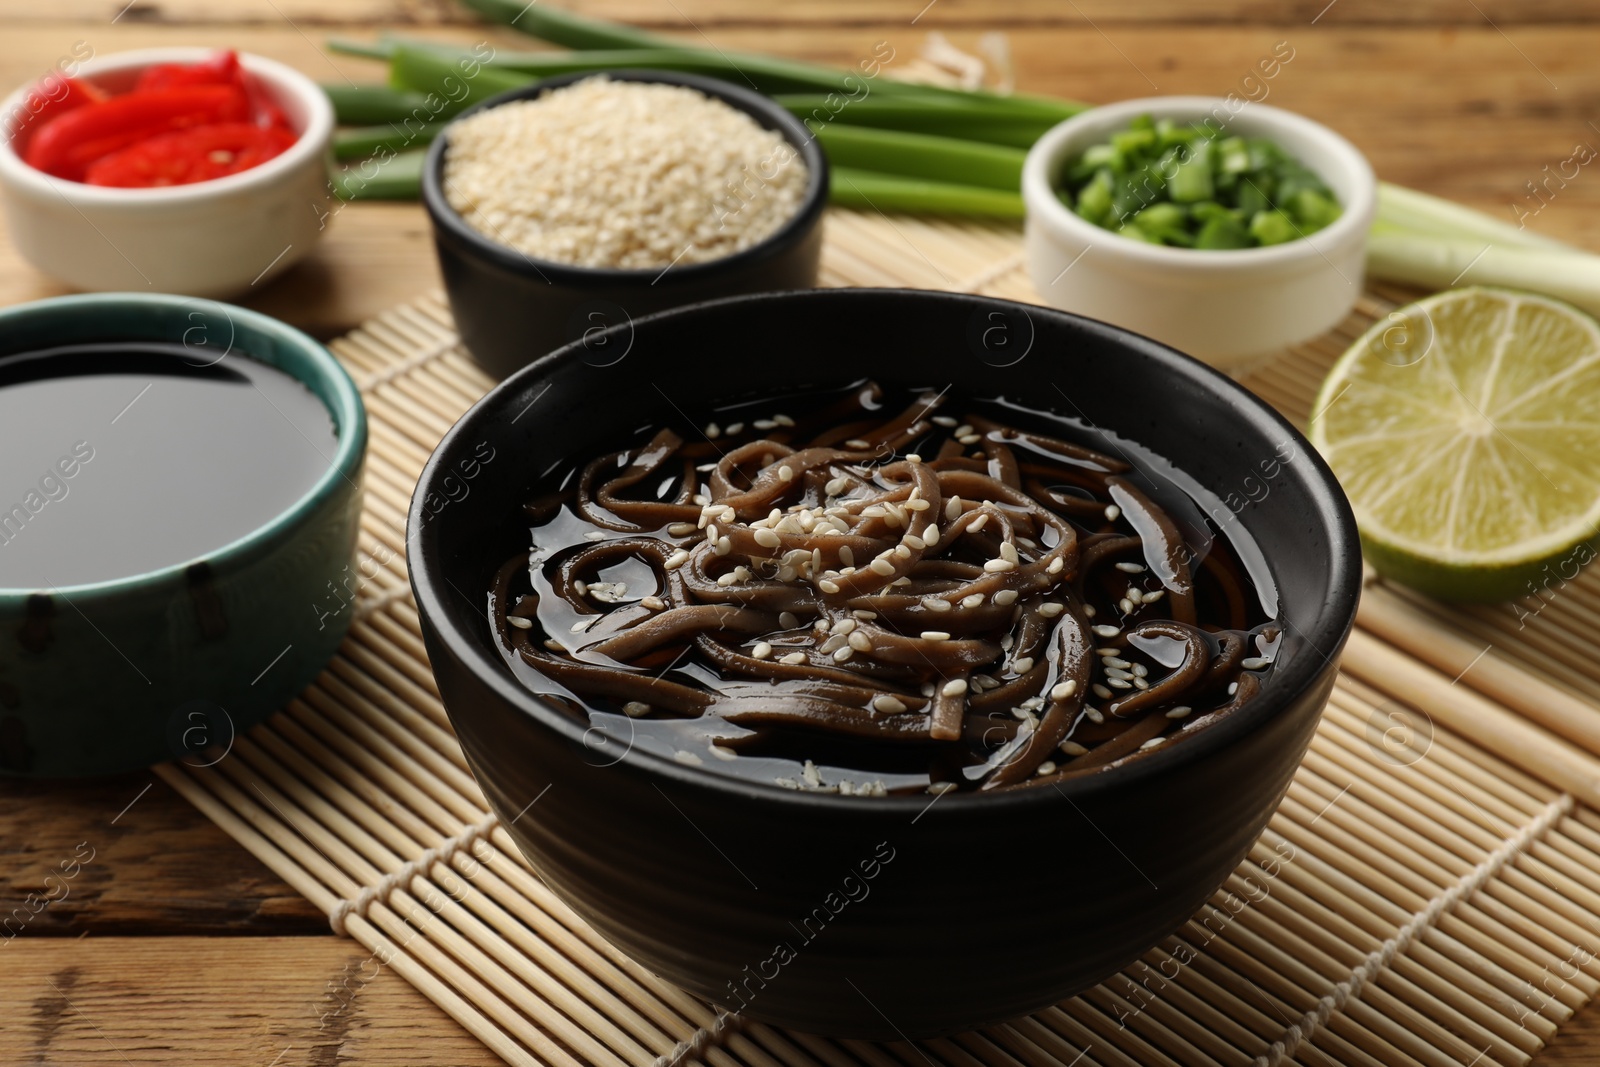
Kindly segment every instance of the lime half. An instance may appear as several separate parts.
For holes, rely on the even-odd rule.
[[[1492,601],[1526,595],[1571,578],[1595,554],[1591,544],[1600,530],[1600,323],[1567,304],[1536,295],[1486,288],[1445,291],[1397,310],[1365,333],[1334,365],[1313,408],[1309,437],[1331,466],[1352,502],[1368,559],[1380,573],[1444,599]]]

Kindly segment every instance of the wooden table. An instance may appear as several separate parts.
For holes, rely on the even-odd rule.
[[[1585,171],[1533,201],[1528,183],[1541,181],[1581,144],[1600,146],[1600,8],[1572,0],[1211,0],[794,0],[586,0],[581,9],[723,46],[780,52],[848,65],[885,40],[902,56],[917,54],[933,30],[970,49],[987,30],[1007,33],[1020,89],[1098,102],[1152,94],[1255,92],[1243,79],[1284,41],[1294,57],[1266,87],[1268,100],[1339,128],[1367,153],[1381,176],[1514,219],[1520,204],[1535,229],[1600,248],[1600,177]],[[0,935],[0,1063],[454,1064],[499,1062],[401,979],[366,967],[367,952],[331,934],[319,913],[150,774],[78,784],[0,782],[0,914],[27,917]],[[328,35],[370,36],[381,31],[526,48],[515,32],[487,28],[445,0],[0,0],[0,87],[35,79],[81,41],[100,54],[147,46],[197,44],[237,47],[280,59],[326,82],[377,80],[380,67],[323,50]],[[425,218],[415,205],[366,204],[344,210],[317,253],[247,302],[326,339],[438,283]],[[1600,1057],[1600,1008],[1591,1007],[1536,1062],[1587,1064]],[[0,239],[0,305],[63,292],[29,267]],[[27,902],[51,868],[74,856],[88,859],[68,896],[33,915]]]

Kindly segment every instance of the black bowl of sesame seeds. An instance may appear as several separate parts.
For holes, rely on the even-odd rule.
[[[694,74],[652,70],[620,70],[555,77],[490,98],[453,119],[428,152],[421,188],[454,321],[468,350],[490,373],[504,377],[555,348],[663,309],[732,294],[812,287],[817,281],[828,180],[827,159],[805,126],[773,100],[734,84]],[[626,332],[605,351],[590,352],[594,363],[622,358]]]
[[[413,587],[438,688],[478,783],[522,852],[556,893],[607,939],[644,966],[735,1016],[828,1035],[896,1040],[987,1026],[1037,1010],[1108,978],[1180,929],[1248,856],[1283,795],[1315,730],[1358,599],[1361,560],[1351,512],[1331,473],[1298,432],[1260,399],[1200,362],[1119,328],[1050,309],[968,295],[906,290],[829,290],[737,296],[656,314],[542,358],[493,390],[446,435],[423,473],[409,514]],[[505,655],[503,590],[506,571],[533,570],[529,531],[549,526],[540,495],[552,470],[605,455],[618,436],[680,416],[703,430],[708,454],[738,448],[729,423],[764,419],[757,431],[781,438],[802,396],[863,381],[951,394],[1074,426],[1125,456],[1131,469],[1216,502],[1215,526],[1245,534],[1282,637],[1256,695],[1203,729],[1085,774],[1000,790],[850,789],[814,766],[794,781],[760,781],[658,748],[645,728],[654,720],[600,717],[583,701],[556,696],[538,667]],[[982,432],[950,428],[972,466],[987,460]],[[605,366],[593,358],[596,340],[626,354]],[[1182,968],[1191,951],[1178,941],[1168,958]],[[1094,632],[1116,639],[1104,608]],[[1096,523],[1132,521],[1112,510]],[[459,472],[477,472],[465,494]]]

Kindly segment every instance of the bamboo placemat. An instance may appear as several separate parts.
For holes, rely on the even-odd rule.
[[[1270,827],[1224,888],[1183,929],[1104,985],[1021,1021],[936,1041],[881,1045],[789,1033],[737,1019],[720,1026],[713,1008],[660,981],[601,940],[545,888],[489,813],[453,737],[428,666],[406,580],[404,521],[411,489],[435,441],[492,384],[460,350],[444,300],[435,294],[382,315],[332,346],[362,386],[372,420],[358,594],[349,638],[319,681],[212,767],[163,766],[161,776],[328,915],[335,929],[358,940],[511,1064],[751,1067],[976,1067],[980,1065],[1367,1065],[1524,1064],[1600,986],[1600,761],[1506,709],[1511,707],[1600,748],[1600,578],[1586,576],[1515,607],[1449,610],[1373,583],[1339,683],[1304,764]],[[828,220],[826,283],[961,289],[1032,300],[1014,228],[834,212]],[[1322,371],[1353,336],[1393,305],[1371,292],[1340,330],[1248,374],[1245,382],[1303,423]]]

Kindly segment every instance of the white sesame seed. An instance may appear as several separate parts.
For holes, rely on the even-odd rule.
[[[1192,707],[1179,705],[1172,708],[1165,713],[1165,717],[1169,719],[1180,719],[1189,715],[1192,711]]]
[[[648,715],[652,709],[650,705],[646,703],[635,701],[623,704],[623,711],[627,716],[636,718]]]
[[[547,638],[544,642],[545,647],[551,651],[560,653],[566,651],[565,646],[556,640]]]
[[[1052,575],[1059,574],[1064,568],[1064,560],[1059,556],[1052,559],[1046,569],[1046,573]]]
[[[1119,562],[1114,565],[1116,569],[1131,574],[1136,574],[1143,573],[1146,569],[1144,566],[1137,563],[1127,562]]]
[[[519,616],[508,616],[507,619],[508,624],[515,628],[525,630],[533,628],[533,620]]]
[[[1048,602],[1039,605],[1038,611],[1041,616],[1048,618],[1052,618],[1061,614],[1064,610],[1064,605],[1052,602]]]
[[[907,707],[903,702],[894,696],[885,694],[876,697],[873,702],[874,710],[886,714],[898,714],[906,711]]]
[[[967,531],[973,533],[981,532],[987,526],[989,519],[989,514],[985,512],[978,515],[967,527]]]
[[[1055,762],[1047,760],[1038,766],[1034,772],[1036,776],[1046,776],[1055,773],[1057,766]]]
[[[1112,698],[1113,694],[1107,687],[1098,683],[1094,683],[1091,687],[1092,692],[1101,699],[1108,700]]]
[[[818,589],[825,594],[832,595],[840,592],[840,587],[836,582],[827,579],[823,579],[817,582]]]
[[[1091,706],[1085,706],[1083,710],[1086,718],[1097,724],[1103,724],[1105,720],[1104,715],[1098,708]]]
[[[1264,669],[1270,665],[1272,660],[1265,657],[1252,657],[1242,660],[1240,665],[1243,669],[1252,671]]]
[[[922,533],[921,540],[928,546],[938,545],[940,535],[936,524],[929,524]]]
[[[1083,608],[1084,615],[1088,618],[1093,618],[1097,613],[1096,608],[1091,604],[1086,604]]]
[[[908,453],[905,457],[906,461],[913,464],[922,462],[922,458],[920,454],[912,453]]]
[[[1133,665],[1128,661],[1118,657],[1116,654],[1117,650],[1112,649],[1102,650],[1104,657],[1103,664],[1107,667],[1126,671]],[[1106,653],[1112,653],[1109,655],[1104,655]]]
[[[945,612],[952,610],[952,605],[947,601],[943,599],[935,597],[928,597],[921,600],[921,605],[927,610],[934,612]]]
[[[712,742],[708,747],[711,754],[719,760],[728,761],[736,760],[738,756],[734,750]]]
[[[941,631],[922,631],[920,637],[924,640],[938,642],[950,640],[950,633]]]
[[[927,788],[927,792],[936,796],[942,795],[958,788],[955,783],[946,781],[931,783]]]
[[[858,630],[853,632],[849,636],[849,645],[857,651],[862,652],[869,652],[874,648],[872,640],[865,632]]]
[[[948,697],[957,697],[965,695],[968,690],[968,684],[966,680],[957,678],[948,681],[942,686],[941,691],[942,695]]]
[[[1121,632],[1120,628],[1112,625],[1104,624],[1093,626],[1093,631],[1097,636],[1108,639],[1119,636]]]
[[[591,531],[584,534],[584,538],[589,541],[593,541],[597,542],[605,539],[605,534],[601,531]]]
[[[1227,689],[1227,695],[1232,696],[1236,694],[1238,689],[1238,682],[1231,682]]]
[[[828,482],[825,487],[825,493],[831,497],[837,496],[843,493],[850,485],[849,479],[841,476],[833,479]]]
[[[855,558],[853,550],[849,545],[841,545],[838,551],[838,556],[841,564],[847,566],[855,566]]]
[[[1128,689],[1133,687],[1129,681],[1117,678],[1109,678],[1107,684],[1114,690]]]
[[[1001,558],[988,560],[984,565],[984,571],[991,573],[1001,573],[1010,571],[1015,569],[1016,564],[1008,560]]]
[[[779,482],[788,483],[792,481],[794,477],[794,469],[788,465],[784,465],[779,467],[778,474]]]
[[[771,419],[758,419],[753,422],[754,428],[759,431],[769,431],[778,427],[779,423]]]
[[[833,659],[837,662],[846,662],[854,656],[855,649],[847,643],[845,646],[838,649],[833,653]]]
[[[1016,658],[1013,662],[1012,667],[1013,672],[1018,675],[1022,675],[1026,674],[1034,668],[1034,661],[1033,657],[1024,656]]]
[[[666,606],[665,602],[656,596],[652,595],[641,598],[640,604],[647,609],[653,611],[658,611],[663,610]]]
[[[864,439],[856,438],[852,438],[845,442],[846,447],[853,449],[865,449],[870,447],[870,443]]]
[[[960,602],[961,607],[965,609],[973,609],[983,604],[985,597],[981,594],[970,594],[962,599]]]
[[[667,528],[668,536],[677,537],[681,537],[688,536],[694,533],[698,527],[694,524],[682,522],[670,524]]]
[[[1119,603],[1119,607],[1124,614],[1132,614],[1135,605],[1127,598],[1123,598]]]
[[[1018,595],[1016,591],[1011,589],[1002,589],[993,594],[993,600],[995,604],[1002,606],[1007,606],[1013,604],[1017,599]]]
[[[601,617],[597,615],[582,617],[570,627],[570,632],[575,633],[579,633],[584,631]]]
[[[704,435],[709,439],[715,439],[721,435],[721,430],[717,423],[708,423],[704,430]]]
[[[1143,599],[1141,590],[1131,585],[1127,590],[1127,595],[1126,599],[1133,605],[1140,605]]]
[[[761,641],[754,646],[751,651],[752,657],[758,660],[764,660],[770,658],[773,652],[773,647],[769,642]]]
[[[1050,692],[1051,701],[1061,702],[1071,698],[1075,694],[1077,687],[1076,679],[1069,679],[1053,686]]]
[[[943,427],[951,428],[956,427],[958,423],[956,419],[950,416],[938,415],[931,418],[934,423]]]
[[[1149,750],[1157,747],[1163,744],[1167,738],[1164,737],[1156,737],[1148,740],[1140,745],[1140,750]]]
[[[781,537],[773,530],[765,528],[756,528],[753,533],[753,537],[757,544],[766,548],[777,548],[781,543]]]
[[[947,520],[954,520],[961,514],[963,509],[960,496],[953,496],[946,502],[945,511],[945,516]]]
[[[1009,541],[1004,541],[999,546],[999,551],[1000,557],[1010,563],[1015,564],[1019,562],[1019,558],[1015,545]]]
[[[1095,653],[1105,659],[1111,659],[1118,655],[1119,650],[1112,648],[1097,648]]]
[[[1148,669],[1143,663],[1135,663],[1129,668],[1135,678],[1144,678],[1148,677]]]
[[[868,621],[876,619],[878,616],[876,612],[865,609],[853,609],[852,614],[856,619],[861,620]]]
[[[981,441],[981,437],[976,434],[966,434],[958,437],[957,439],[960,444],[968,446],[975,444]]]
[[[791,612],[785,611],[780,613],[779,618],[779,625],[785,629],[793,629],[799,627],[799,619]]]
[[[1135,688],[1139,690],[1146,690],[1151,687],[1145,678],[1136,676],[1132,679],[1132,683]]]
[[[871,561],[868,565],[869,569],[875,573],[882,576],[890,576],[895,574],[896,570],[895,565],[889,561],[879,557]]]
[[[735,422],[729,424],[725,429],[725,433],[732,435],[736,435],[740,433],[744,430],[744,422]]]
[[[1074,757],[1084,755],[1090,750],[1078,742],[1070,740],[1065,740],[1060,743],[1059,748],[1066,755]]]
[[[779,662],[790,665],[797,665],[806,663],[808,658],[804,652],[795,652],[787,654],[780,658]]]
[[[1105,509],[1105,518],[1109,521],[1114,522],[1121,516],[1121,508],[1114,504],[1108,505]]]
[[[909,550],[920,551],[927,549],[926,543],[921,539],[912,534],[908,533],[902,538],[902,546]]]
[[[716,584],[720,587],[728,587],[734,584],[737,580],[736,576],[734,572],[728,572],[716,578]]]
[[[731,540],[726,534],[717,539],[714,548],[714,553],[719,556],[723,556],[728,555],[731,550]]]
[[[1165,589],[1159,589],[1155,591],[1143,594],[1143,602],[1147,604],[1153,603],[1161,598],[1165,595]]]

